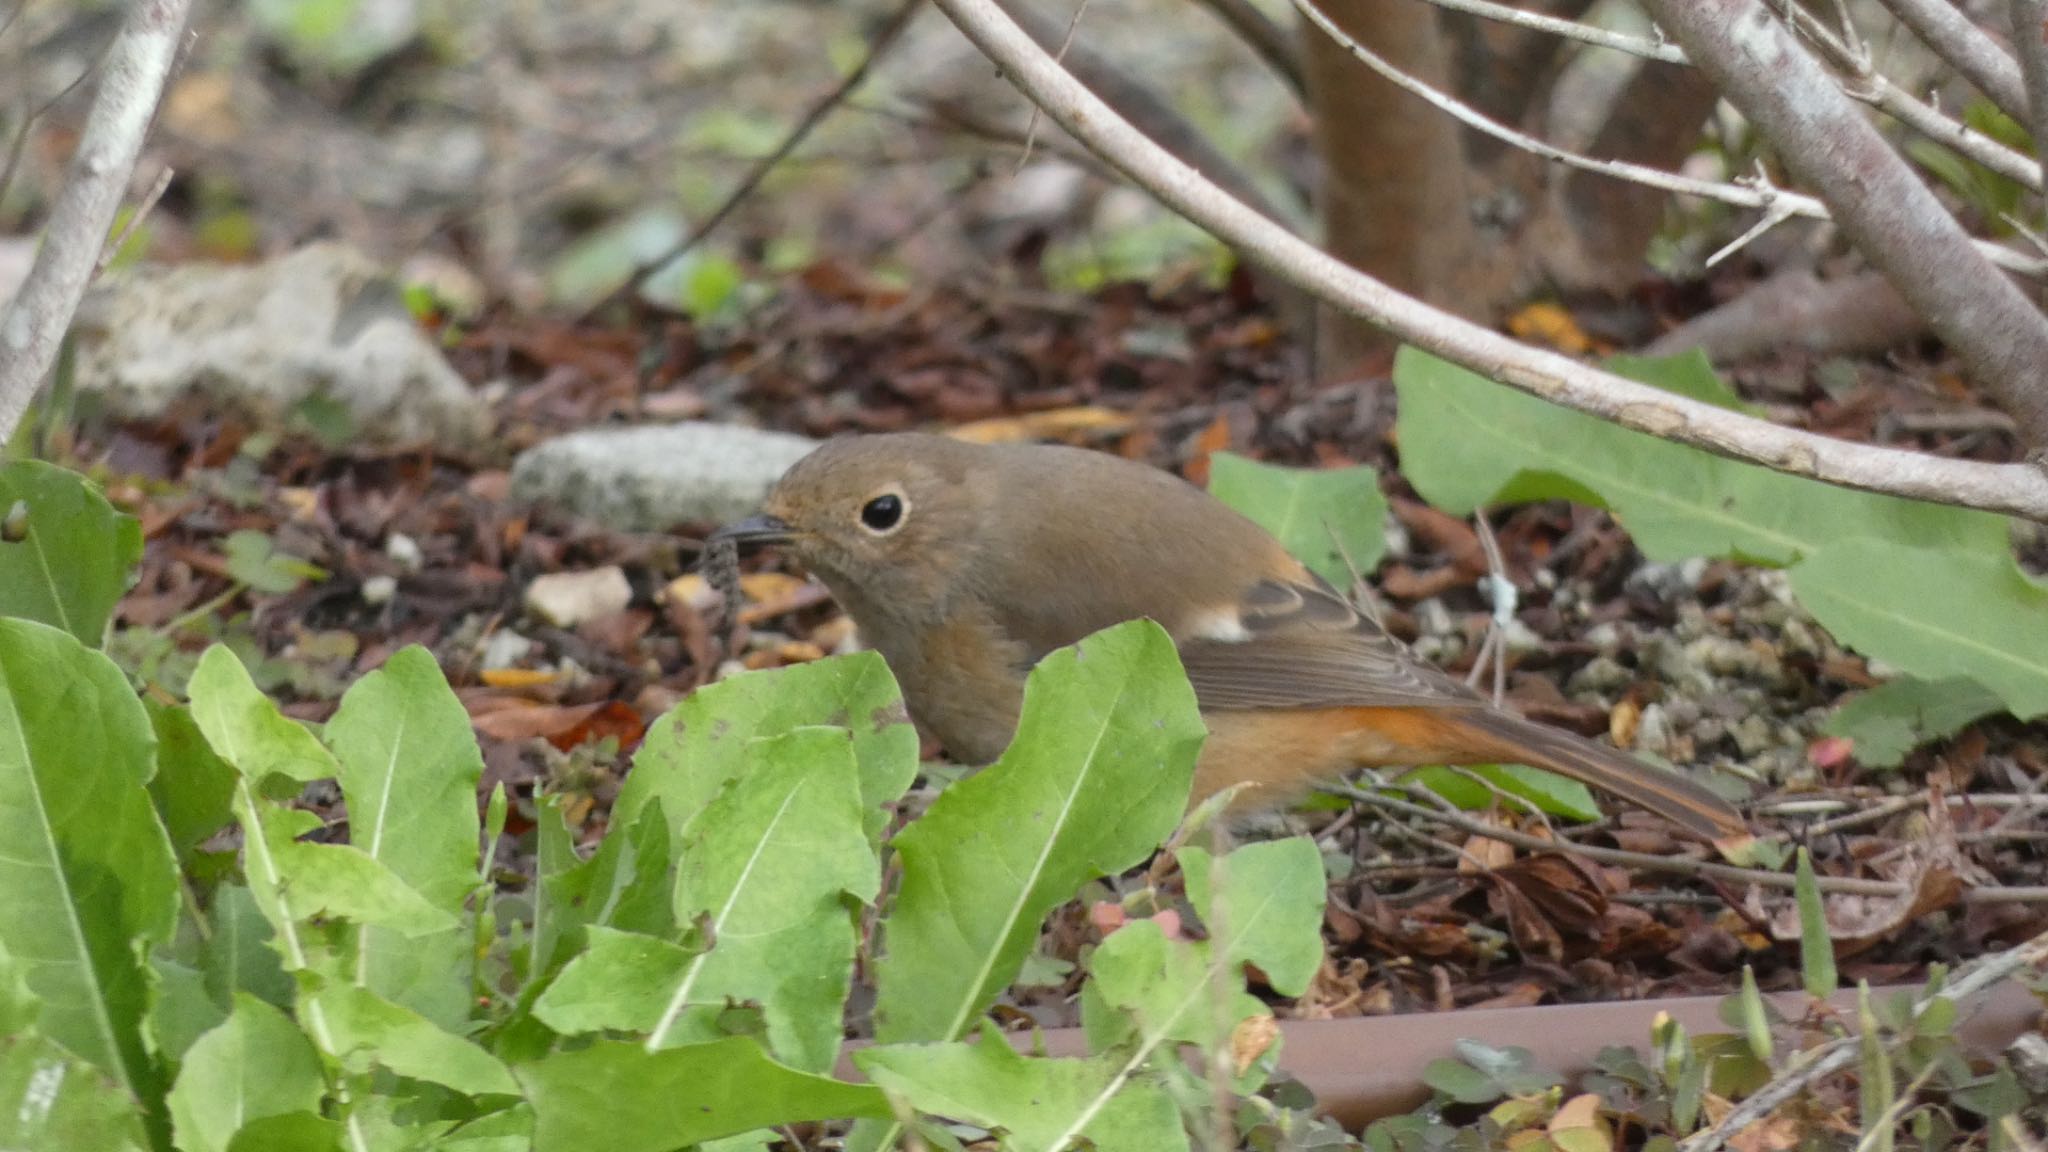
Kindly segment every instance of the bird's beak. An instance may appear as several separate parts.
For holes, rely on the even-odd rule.
[[[773,516],[758,514],[721,527],[708,538],[707,543],[730,542],[736,544],[768,544],[786,542],[792,535],[790,527],[785,521]]]

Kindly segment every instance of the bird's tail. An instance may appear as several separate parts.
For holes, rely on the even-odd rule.
[[[1488,758],[1526,764],[1560,773],[1666,818],[1712,840],[1749,834],[1749,828],[1737,808],[1693,778],[1653,766],[1619,749],[1601,745],[1565,731],[1545,726],[1494,709],[1475,709],[1460,717],[1471,734],[1480,737]]]

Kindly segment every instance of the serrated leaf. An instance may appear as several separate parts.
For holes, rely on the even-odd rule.
[[[114,607],[124,593],[144,548],[139,521],[114,509],[92,483],[76,473],[38,460],[16,460],[0,465],[0,514],[19,508],[26,519],[0,542],[0,616],[30,619],[64,630],[92,648],[100,645]]]
[[[451,918],[459,919],[477,878],[480,827],[476,799],[483,762],[466,713],[431,654],[417,645],[405,648],[350,687],[324,733],[339,762],[338,778],[349,812],[351,843]],[[469,1014],[473,939],[466,927],[455,923],[445,933],[413,938],[374,926],[358,929],[351,973],[355,982],[423,1014],[443,1027],[457,1027]]]
[[[648,1053],[640,1043],[599,1041],[585,1048],[557,1052],[513,1069],[535,1112],[534,1152],[670,1152],[683,1146],[768,1127],[821,1120],[888,1117],[892,1114],[883,1093],[873,1086],[849,1084],[777,1065],[751,1038],[737,1037]]]
[[[0,1148],[55,1152],[144,1152],[150,1148],[135,1099],[117,1081],[67,1052],[64,1047],[37,1031],[0,1037]]]
[[[1839,539],[1866,536],[1923,548],[1980,551],[2003,548],[2007,530],[2003,517],[1845,489],[1737,462],[1607,423],[1510,389],[1413,348],[1402,348],[1395,364],[1403,474],[1430,503],[1457,515],[1469,514],[1476,506],[1559,498],[1610,508],[1648,558],[1667,561],[1696,556],[1724,556],[1784,566]],[[1664,361],[1618,360],[1614,368],[1642,382],[1698,398],[1726,394],[1704,357],[1696,352]]]
[[[145,787],[153,769],[153,737],[144,708],[114,663],[67,632],[28,620],[0,619],[0,847],[0,944],[25,967],[28,986],[41,1001],[39,1031],[104,1072],[145,1103],[156,1100],[162,1089],[159,1069],[145,1047],[143,1029],[152,976],[143,958],[149,947],[172,938],[178,909],[176,861]]]
[[[252,799],[245,784],[238,798],[237,810],[244,827],[245,866],[257,904],[281,936],[289,923],[319,919],[342,919],[354,924],[384,926],[414,939],[445,932],[456,924],[455,918],[425,899],[383,865],[352,846],[301,841],[299,837],[322,826],[315,814]]]
[[[167,1099],[180,1152],[228,1152],[233,1137],[249,1122],[293,1112],[317,1112],[327,1084],[316,1053],[297,1024],[269,1004],[246,994],[239,994],[226,1021],[197,1039],[185,1054],[180,1074]]]
[[[864,652],[735,676],[697,690],[649,728],[614,808],[613,823],[629,826],[648,801],[659,799],[669,819],[672,842],[679,845],[690,821],[707,806],[723,784],[743,771],[746,745],[756,738],[780,735],[799,727],[830,726],[849,730],[858,764],[863,821],[871,841],[878,844],[890,809],[916,776],[918,742],[896,682],[878,653]]]
[[[1122,1061],[1111,1056],[1086,1059],[1027,1058],[1015,1052],[1000,1034],[989,1028],[977,1044],[957,1043],[885,1046],[857,1052],[855,1062],[872,1081],[921,1112],[1001,1130],[1005,1152],[1061,1152],[1080,1140],[1083,1146],[1119,1152],[1183,1152],[1189,1144],[1172,1099],[1153,1081],[1121,1077]]]
[[[1791,570],[1793,591],[1823,626],[1846,645],[1924,679],[1964,676],[1992,690],[2023,721],[2048,713],[2048,591],[2023,574],[2006,546],[1971,551],[1912,548],[1877,539],[1849,539],[1830,544]]]
[[[203,654],[188,684],[192,717],[216,754],[259,787],[267,775],[278,774],[302,783],[333,776],[339,767],[330,753],[306,727],[284,716],[256,685],[239,659],[224,644],[215,644]]]
[[[1091,1047],[1129,1051],[1128,1061],[1137,1065],[1161,1050],[1174,1053],[1182,1043],[1210,1052],[1225,1052],[1231,1029],[1242,1019],[1267,1012],[1263,1004],[1244,990],[1244,978],[1206,942],[1169,940],[1155,920],[1126,923],[1102,942],[1090,957],[1091,993],[1100,1000],[1101,1011],[1089,1009],[1088,1032]],[[1101,1012],[1113,1012],[1114,1026],[1103,1021]]]
[[[924,816],[894,838],[904,877],[884,927],[885,952],[878,966],[877,1036],[882,1040],[957,1039],[1015,977],[1047,914],[1089,880],[1135,866],[1169,834],[1184,811],[1203,727],[1171,640],[1157,624],[1143,620],[1118,625],[1051,654],[1029,675],[1017,737],[997,763],[942,792]]]
[[[1211,454],[1210,493],[1266,529],[1295,557],[1340,590],[1351,586],[1355,573],[1369,575],[1377,566],[1385,551],[1384,525],[1389,507],[1380,489],[1377,470],[1365,465],[1325,470],[1272,466],[1224,451]]]
[[[438,1084],[471,1095],[517,1095],[520,1089],[503,1063],[475,1043],[444,1030],[420,1014],[357,986],[333,983],[314,992],[301,1014],[319,1013],[334,1049],[329,1054],[341,1060],[345,1068],[360,1073],[377,1066],[405,1076]]]
[[[1321,930],[1328,897],[1320,854],[1313,840],[1297,837],[1242,846],[1222,859],[1221,868],[1208,852],[1190,846],[1179,853],[1189,899],[1230,962],[1256,964],[1275,990],[1288,997],[1303,995],[1324,958]],[[1222,893],[1215,890],[1218,878],[1224,881]]]
[[[1856,761],[1867,768],[1896,768],[1916,746],[1950,737],[1977,720],[2007,710],[1999,696],[1968,678],[1925,680],[1909,676],[1895,679],[1849,697],[1824,721],[1823,732],[1852,740]]]
[[[712,947],[687,961],[679,980],[659,1008],[648,1042],[653,1048],[720,1037],[718,1017],[731,1002],[758,1005],[765,1015],[771,1049],[781,1061],[808,1072],[829,1069],[837,1055],[856,946],[856,923],[845,897],[871,902],[880,884],[879,864],[863,833],[857,767],[848,731],[836,728],[810,728],[751,743],[746,774],[733,780],[690,829],[675,890],[676,922],[702,931]]]
[[[1589,789],[1580,782],[1546,771],[1521,765],[1471,765],[1455,769],[1439,766],[1421,768],[1404,776],[1405,781],[1422,785],[1463,810],[1478,811],[1490,809],[1504,796],[1523,802],[1547,815],[1583,822],[1601,819],[1602,811]],[[1518,810],[1512,801],[1507,807]],[[1490,790],[1481,780],[1493,786]]]

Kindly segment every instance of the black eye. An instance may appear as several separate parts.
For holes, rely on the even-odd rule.
[[[901,520],[904,510],[903,499],[892,493],[888,493],[873,498],[864,505],[860,514],[861,521],[870,530],[879,533],[887,532],[895,528]]]

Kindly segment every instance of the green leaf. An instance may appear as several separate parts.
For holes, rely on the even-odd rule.
[[[246,865],[257,904],[281,933],[284,922],[339,918],[358,925],[379,925],[414,939],[447,932],[457,924],[456,918],[424,898],[385,866],[353,846],[302,841],[298,838],[322,826],[316,814],[257,800],[253,809],[238,801],[238,812],[244,827]],[[251,869],[248,855],[259,847],[268,860],[261,868]],[[275,870],[275,886],[260,884],[257,875]]]
[[[160,949],[150,958],[156,987],[147,1023],[151,1043],[160,1056],[173,1062],[179,1061],[195,1041],[227,1020],[227,1010],[215,1002],[206,989],[203,973]]]
[[[685,274],[681,301],[686,312],[698,319],[718,316],[731,303],[744,281],[744,276],[737,264],[724,257],[708,255],[697,260]]]
[[[153,769],[153,738],[146,712],[114,663],[70,634],[30,620],[0,619],[0,847],[0,944],[25,967],[29,986],[41,1001],[40,1032],[109,1075],[147,1105],[161,1092],[160,1071],[144,1045],[143,1028],[152,977],[144,958],[149,947],[171,939],[178,915],[177,872],[171,845],[151,806],[146,786]]]
[[[1123,1061],[1112,1056],[1083,1059],[1026,1058],[1013,1050],[1001,1034],[988,1027],[978,1044],[956,1043],[883,1046],[856,1052],[855,1063],[879,1086],[922,1112],[1001,1130],[1006,1152],[1060,1152],[1082,1140],[1082,1146],[1121,1152],[1183,1152],[1189,1144],[1172,1099],[1154,1082],[1122,1076]]]
[[[339,1152],[342,1147],[340,1125],[336,1122],[311,1113],[298,1112],[265,1117],[244,1125],[230,1143],[228,1152]]]
[[[192,716],[216,754],[253,783],[261,785],[265,777],[275,773],[302,783],[334,776],[339,768],[333,757],[308,729],[283,715],[256,685],[239,659],[223,644],[214,644],[203,654],[188,683]]]
[[[918,741],[896,683],[879,653],[864,652],[772,670],[746,673],[700,688],[649,729],[613,811],[613,825],[629,827],[645,804],[658,798],[670,821],[672,843],[679,846],[690,821],[708,805],[725,782],[743,772],[749,741],[809,726],[831,726],[850,730],[859,773],[863,820],[871,841],[878,845],[892,806],[916,776]]]
[[[1189,896],[1215,944],[1220,941],[1228,963],[1257,965],[1275,990],[1286,996],[1302,996],[1325,957],[1321,933],[1328,893],[1320,853],[1312,839],[1298,837],[1246,845],[1225,856],[1220,865],[1205,851],[1190,846],[1179,853]],[[1218,880],[1223,881],[1223,892],[1215,891]]]
[[[1999,696],[1972,680],[1959,677],[1926,681],[1908,675],[1852,696],[1832,713],[1822,725],[1827,734],[1852,740],[1856,761],[1868,768],[1898,768],[1916,746],[1950,737],[1977,720],[2006,710]]]
[[[856,943],[856,922],[845,897],[871,902],[880,886],[879,863],[862,832],[859,788],[851,735],[843,728],[809,728],[751,744],[746,768],[691,826],[675,891],[676,922],[703,932],[712,948],[688,960],[680,981],[662,1005],[648,1042],[653,1048],[719,1037],[718,1017],[731,1002],[757,1005],[764,1011],[771,1051],[785,1063],[806,1071],[828,1070],[837,1056]]]
[[[1246,992],[1239,965],[1223,958],[1210,942],[1169,941],[1157,921],[1146,919],[1125,924],[1105,939],[1089,958],[1092,981],[1084,1006],[1091,1048],[1128,1050],[1127,1062],[1136,1067],[1162,1053],[1177,1060],[1179,1045],[1191,1045],[1207,1053],[1224,1053],[1231,1030],[1246,1017],[1271,1014],[1260,1001]],[[1088,1003],[1099,998],[1100,1009]]]
[[[145,1135],[136,1101],[119,1083],[65,1051],[58,1043],[36,1031],[0,1037],[0,1148],[55,1152],[144,1152],[152,1146]]]
[[[318,1111],[326,1084],[318,1056],[297,1024],[275,1008],[248,994],[238,994],[227,1021],[199,1038],[185,1054],[180,1075],[168,1098],[179,1148],[184,1152],[227,1152],[234,1135],[250,1122],[285,1113]]]
[[[650,936],[593,925],[587,931],[587,948],[565,966],[534,1004],[534,1015],[557,1032],[572,1034],[612,1030],[647,1033],[660,1023],[664,1007],[674,998],[699,951]]]
[[[114,607],[124,593],[144,548],[139,521],[114,509],[93,485],[79,474],[38,460],[16,460],[0,465],[0,514],[8,515],[11,530],[0,541],[0,616],[31,619],[68,632],[88,646],[99,647]]]
[[[536,1113],[534,1152],[670,1152],[683,1146],[777,1125],[846,1118],[885,1118],[892,1114],[880,1089],[850,1084],[777,1065],[751,1038],[737,1037],[648,1053],[641,1044],[603,1040],[584,1048],[559,1052],[513,1069]]]
[[[1290,553],[1337,588],[1350,588],[1356,574],[1372,573],[1385,551],[1384,526],[1388,510],[1376,470],[1368,466],[1327,469],[1290,468],[1265,464],[1221,451],[1212,455],[1209,489],[1214,496],[1267,529]]]
[[[467,715],[431,654],[416,645],[401,650],[350,688],[323,734],[339,760],[338,779],[350,813],[350,843],[451,917],[459,919],[477,880],[480,829],[476,789],[484,766]],[[443,1027],[456,1027],[469,1016],[474,940],[465,925],[418,939],[370,926],[358,930],[352,973],[354,981],[423,1014]]]
[[[1123,871],[1144,859],[1172,830],[1184,811],[1203,730],[1192,694],[1169,636],[1153,622],[1141,620],[1121,624],[1047,656],[1029,676],[1017,737],[997,763],[945,790],[922,818],[894,837],[904,879],[884,926],[885,952],[877,967],[876,1035],[885,1042],[909,1039],[958,1039],[1017,974],[1045,916],[1091,879]]]
[[[1826,918],[1824,904],[1808,850],[1802,845],[1797,851],[1795,870],[1795,901],[1799,917],[1803,984],[1808,995],[1816,999],[1823,999],[1833,994],[1839,985],[1831,934]]]
[[[186,707],[144,699],[157,743],[157,770],[148,788],[181,864],[189,868],[199,846],[232,820],[231,802],[236,778],[235,771],[215,754]]]
[[[271,537],[259,531],[245,529],[232,532],[224,542],[226,565],[229,576],[258,592],[279,595],[294,591],[308,581],[324,579],[327,574],[324,570],[300,558],[278,550]]]
[[[1771,1015],[1756,982],[1753,967],[1745,964],[1741,990],[1735,998],[1737,1022],[1742,1029],[1751,1054],[1758,1061],[1767,1062],[1771,1059],[1774,1048],[1771,1031]]]
[[[1654,560],[1723,555],[1783,566],[1845,537],[1874,537],[1909,546],[1977,551],[2004,548],[2006,521],[1994,515],[1843,489],[1736,462],[1616,426],[1526,395],[1412,348],[1402,348],[1396,359],[1402,473],[1430,503],[1461,516],[1482,505],[1562,498],[1609,508],[1645,554]],[[1621,360],[1613,367],[1641,382],[1690,396],[1728,399],[1702,354],[1695,352],[1663,361]]]
[[[1422,1079],[1427,1086],[1457,1102],[1467,1104],[1488,1104],[1504,1096],[1504,1090],[1486,1073],[1459,1060],[1439,1057],[1426,1064]]]
[[[1490,810],[1502,796],[1510,798],[1509,808],[1520,810],[1512,801],[1522,801],[1547,815],[1583,822],[1601,819],[1601,810],[1589,789],[1583,784],[1551,772],[1520,765],[1471,765],[1456,769],[1440,766],[1425,767],[1403,776],[1405,781],[1420,784],[1463,810]],[[1499,792],[1489,789],[1481,779]]]
[[[1875,1152],[1893,1152],[1894,1134],[1889,1112],[1896,1098],[1893,1070],[1880,1027],[1871,1006],[1870,990],[1867,982],[1859,982],[1858,989],[1860,1074],[1858,1079],[1861,1128],[1867,1135],[1864,1146]]]
[[[375,1066],[472,1095],[519,1094],[519,1087],[504,1064],[475,1043],[446,1031],[423,1016],[360,987],[334,983],[316,991],[302,1008],[301,1015],[310,1018],[317,1012],[332,1041],[331,1053],[351,1071],[361,1073]]]
[[[225,1012],[237,993],[249,993],[281,1009],[291,1006],[296,988],[281,966],[273,944],[274,932],[249,888],[241,885],[223,885],[215,890],[209,912],[212,929],[202,948],[201,967],[208,993]]]
[[[1964,676],[1990,689],[2023,721],[2048,713],[2048,590],[2025,576],[2006,547],[1977,551],[1916,549],[1877,539],[1852,539],[1831,544],[1791,570],[1793,591],[1821,624],[1846,645],[1922,679]]]

